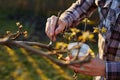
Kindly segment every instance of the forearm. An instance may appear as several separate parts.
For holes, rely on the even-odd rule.
[[[86,17],[89,17],[94,11],[97,7],[96,6],[94,2],[94,0],[77,0],[76,2],[72,4],[72,6],[65,11],[60,17],[60,19],[66,23],[67,25],[67,26],[71,27],[72,26],[76,26],[78,24],[80,24],[78,23]]]
[[[120,62],[106,62],[106,76],[107,80],[119,80],[120,78]]]

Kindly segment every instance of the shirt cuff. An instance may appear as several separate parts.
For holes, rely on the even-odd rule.
[[[68,18],[68,16],[63,13],[62,15],[61,13],[60,20],[67,25],[66,26],[66,27],[70,26]]]
[[[106,62],[106,80],[120,80],[120,62],[108,62],[110,61]]]

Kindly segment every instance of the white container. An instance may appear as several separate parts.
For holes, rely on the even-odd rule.
[[[68,46],[68,50],[70,50],[71,54],[73,55],[71,56],[76,56],[76,55],[78,52],[79,49],[79,55],[78,56],[80,57],[87,56],[89,53],[90,48],[87,44],[79,42],[72,42],[74,43],[69,43]],[[76,49],[73,47],[78,46],[80,45],[80,48],[78,49]]]

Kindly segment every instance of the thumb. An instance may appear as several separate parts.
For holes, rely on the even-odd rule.
[[[65,27],[60,25],[56,28],[55,33],[55,35],[57,35],[64,30]]]

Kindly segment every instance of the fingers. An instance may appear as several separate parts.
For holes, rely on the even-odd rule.
[[[78,72],[79,73],[85,74],[88,73],[92,72],[93,69],[90,67],[94,65],[89,64],[85,64],[79,65],[81,64],[74,64],[76,65],[72,65],[68,66],[69,68],[73,70]]]
[[[50,18],[47,19],[46,27],[45,31],[48,37],[50,38],[50,30],[49,32],[50,28]]]
[[[52,37],[55,36],[55,28],[58,26],[56,25],[57,23],[56,24],[58,17],[54,16],[52,16],[51,18],[51,22],[50,26],[51,24],[50,32],[51,30],[51,35]]]
[[[79,67],[73,66],[69,66],[69,68],[79,73],[86,75],[93,76],[94,76],[98,74],[94,73],[90,70],[84,67]]]
[[[64,30],[64,26],[63,28],[60,24],[59,27],[57,27],[55,31],[55,35],[57,35]]]
[[[59,18],[58,24],[60,25],[56,28],[55,33],[55,35],[57,35],[65,29],[66,23],[62,22]]]
[[[92,71],[90,69],[82,66],[76,67],[78,66],[71,66],[73,65],[69,66],[69,68],[76,71],[80,73],[88,72]]]
[[[54,32],[57,19],[57,17],[55,16],[51,16],[53,17],[48,18],[46,24],[46,30],[45,31],[48,37],[52,40],[52,38],[55,39],[53,37],[55,33],[56,32]]]
[[[83,64],[79,66],[73,65],[69,66],[69,68],[82,74],[93,76],[105,76],[105,65],[104,61],[102,61],[99,59],[91,59],[91,62]]]
[[[82,66],[87,69],[92,69],[91,66],[94,66],[89,63],[85,63],[87,64],[83,64]]]
[[[52,17],[51,15],[51,17],[47,19],[45,33],[46,31],[47,36],[53,41],[57,40],[56,39],[56,35],[57,35],[62,31],[63,31],[65,27],[65,23],[64,25],[63,22],[60,20],[59,19],[56,27],[56,24],[58,17],[57,17],[53,15]]]

